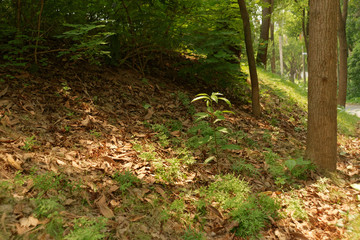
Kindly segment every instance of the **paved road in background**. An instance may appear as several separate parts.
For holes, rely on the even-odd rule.
[[[347,104],[345,110],[346,108],[346,111],[352,114],[354,114],[358,116],[359,118],[360,116],[360,104]]]

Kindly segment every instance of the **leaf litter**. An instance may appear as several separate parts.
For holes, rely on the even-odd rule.
[[[186,132],[194,120],[176,94],[182,92],[191,97],[206,90],[151,76],[145,84],[141,75],[130,70],[101,68],[92,66],[59,65],[36,74],[10,69],[0,71],[0,75],[17,74],[18,81],[11,81],[0,89],[0,155],[1,179],[0,204],[1,226],[0,237],[9,238],[16,236],[39,238],[46,236],[46,228],[56,216],[61,216],[65,233],[71,231],[74,219],[101,217],[107,218],[107,233],[117,239],[132,239],[148,236],[152,239],[179,239],[190,225],[199,231],[203,231],[207,239],[238,239],[231,230],[239,225],[228,216],[228,211],[218,206],[216,202],[207,206],[205,216],[200,216],[206,223],[199,222],[199,204],[202,200],[196,189],[210,185],[218,171],[215,163],[203,164],[207,154],[200,149],[192,153],[196,161],[187,167],[180,165],[178,170],[184,175],[171,176],[169,182],[158,176],[160,170],[155,168],[151,161],[141,157],[143,153],[163,166],[163,173],[169,172],[176,164],[166,160],[178,155],[171,144],[164,147],[159,143],[158,133],[145,125],[163,124],[171,118],[182,122],[183,128],[169,131],[169,136],[185,142]],[[270,166],[265,162],[264,153],[269,148],[282,159],[303,152],[305,144],[305,133],[301,119],[306,114],[297,108],[291,113],[280,110],[278,97],[270,94],[264,107],[273,111],[256,120],[251,116],[249,106],[236,100],[232,101],[235,114],[228,117],[229,127],[235,130],[240,130],[247,136],[239,139],[240,150],[228,151],[219,166],[223,174],[233,172],[230,158],[240,158],[254,167],[259,174],[238,174],[241,178],[248,182],[253,192],[266,194],[281,201],[282,208],[287,209],[288,200],[295,197],[301,200],[307,219],[297,219],[293,213],[283,210],[283,217],[278,220],[273,220],[262,233],[263,239],[346,239],[350,216],[359,205],[360,197],[358,176],[360,167],[359,138],[340,136],[338,172],[341,179],[335,177],[321,183],[320,178],[315,172],[309,180],[295,181],[299,188],[280,187],[269,173]],[[33,203],[33,198],[57,199],[64,209],[44,210],[45,217],[35,216],[40,207]],[[116,182],[113,175],[127,171],[142,182],[134,183],[130,178]],[[55,173],[46,180],[47,172]],[[52,188],[45,189],[50,180]],[[121,190],[128,183],[130,188]],[[142,150],[136,150],[137,146],[142,146]],[[295,127],[303,129],[294,132]],[[201,109],[200,105],[194,104],[196,108]]]

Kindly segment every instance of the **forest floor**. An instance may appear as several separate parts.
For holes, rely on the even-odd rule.
[[[211,90],[157,77],[143,77],[138,73],[130,70],[89,66],[85,64],[73,65],[67,63],[45,67],[35,73],[13,69],[0,69],[0,239],[232,239],[244,239],[248,237],[270,239],[359,239],[360,169],[360,138],[339,134],[339,151],[337,173],[325,176],[318,174],[311,164],[301,158],[305,148],[306,114],[298,99],[279,87],[282,80],[273,85],[265,73],[261,73],[263,117],[256,119],[251,115],[250,105],[231,97],[233,115],[229,113],[216,129],[212,123],[195,121],[194,113],[206,111],[202,101],[190,102],[196,94],[206,92],[211,94]],[[224,110],[228,106],[219,104],[219,109]],[[217,142],[212,138],[217,130]]]

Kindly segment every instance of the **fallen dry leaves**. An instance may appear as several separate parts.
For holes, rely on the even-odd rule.
[[[156,133],[144,126],[143,122],[162,123],[168,118],[180,120],[186,130],[193,122],[186,107],[172,94],[179,91],[186,92],[191,96],[205,90],[191,88],[167,81],[149,77],[149,83],[144,85],[139,74],[128,70],[112,69],[102,69],[95,67],[58,66],[35,75],[22,71],[15,77],[19,80],[0,86],[0,174],[2,181],[11,181],[19,170],[28,175],[35,166],[39,173],[47,171],[64,174],[73,183],[82,181],[81,192],[68,192],[61,202],[69,210],[60,212],[62,216],[70,221],[81,216],[95,215],[104,216],[112,228],[117,239],[128,239],[134,231],[145,233],[156,239],[178,239],[186,229],[185,220],[171,218],[167,221],[151,222],[152,217],[159,216],[165,205],[169,205],[179,196],[180,188],[189,190],[206,185],[213,180],[218,171],[215,164],[203,164],[204,152],[198,150],[193,153],[198,162],[190,168],[182,169],[188,178],[169,184],[158,180],[150,163],[138,157],[138,153],[133,148],[134,141],[142,144],[153,143],[157,154],[166,158],[176,155],[171,148],[163,148],[153,141]],[[255,192],[262,192],[284,201],[294,194],[301,200],[309,217],[307,221],[300,221],[289,214],[279,221],[273,220],[263,235],[265,239],[344,239],[346,228],[338,223],[347,221],[342,213],[352,211],[359,203],[358,179],[360,168],[360,139],[340,136],[340,157],[338,167],[344,181],[340,186],[330,182],[325,192],[319,191],[313,180],[299,182],[302,187],[297,190],[280,189],[268,173],[268,167],[263,158],[263,149],[270,148],[282,158],[304,149],[305,131],[294,131],[294,127],[301,127],[299,115],[305,114],[297,109],[290,117],[278,109],[279,101],[273,95],[264,107],[273,111],[257,121],[249,113],[249,107],[233,100],[235,114],[228,119],[233,129],[242,131],[259,147],[250,147],[244,144],[243,149],[229,153],[253,165],[261,174],[254,176],[243,176]],[[34,183],[29,180],[9,191],[9,197],[1,192],[0,212],[2,232],[6,234],[27,236],[34,230],[45,226],[48,220],[40,220],[34,216],[34,207],[28,200],[38,194],[33,188]],[[226,211],[210,205],[207,209],[206,223],[204,227],[208,239],[239,239],[229,231],[239,223],[230,220]],[[133,212],[119,194],[119,188],[110,177],[117,171],[121,172],[132,171],[143,182],[142,186],[133,187],[129,192],[136,201],[152,210]],[[189,203],[199,200],[196,194],[185,198],[185,212],[194,218],[196,209]],[[30,152],[21,149],[27,138],[36,135],[36,140]],[[225,158],[220,167],[224,173],[231,171],[230,162]],[[170,131],[171,136],[181,139],[185,135],[185,130]],[[278,126],[269,124],[274,115],[279,121]],[[48,196],[59,195],[57,191],[44,193]],[[86,207],[78,205],[79,199],[87,203]],[[64,83],[72,87],[69,91],[63,87]],[[145,110],[144,102],[151,106]],[[38,237],[46,239],[47,234]]]

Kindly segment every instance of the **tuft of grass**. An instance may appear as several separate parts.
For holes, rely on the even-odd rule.
[[[113,177],[115,181],[117,181],[118,182],[120,186],[119,189],[121,192],[125,192],[126,191],[131,187],[135,186],[141,183],[141,182],[132,172],[128,171],[124,171],[123,173],[116,172]]]
[[[266,227],[267,222],[269,222],[271,218],[274,219],[278,218],[278,211],[280,208],[280,204],[268,196],[263,194],[256,196],[251,196],[245,203],[241,204],[236,208],[230,212],[231,217],[236,221],[237,221],[239,225],[233,229],[235,235],[244,238],[252,237],[253,238],[259,238],[259,232]]]
[[[230,209],[235,208],[240,205],[245,201],[248,196],[250,192],[250,188],[247,182],[244,181],[231,174],[221,175],[216,176],[216,181],[210,184],[205,190],[203,188],[203,194],[208,200],[212,200],[219,203],[222,208],[226,209]]]
[[[76,219],[74,222],[74,229],[63,239],[70,240],[96,240],[105,239],[107,235],[104,230],[106,230],[106,219],[101,217],[96,218],[92,219],[82,218]]]
[[[190,228],[187,228],[183,236],[182,237],[183,240],[204,240],[206,239],[203,233],[199,232],[198,232],[195,230],[189,227]]]

